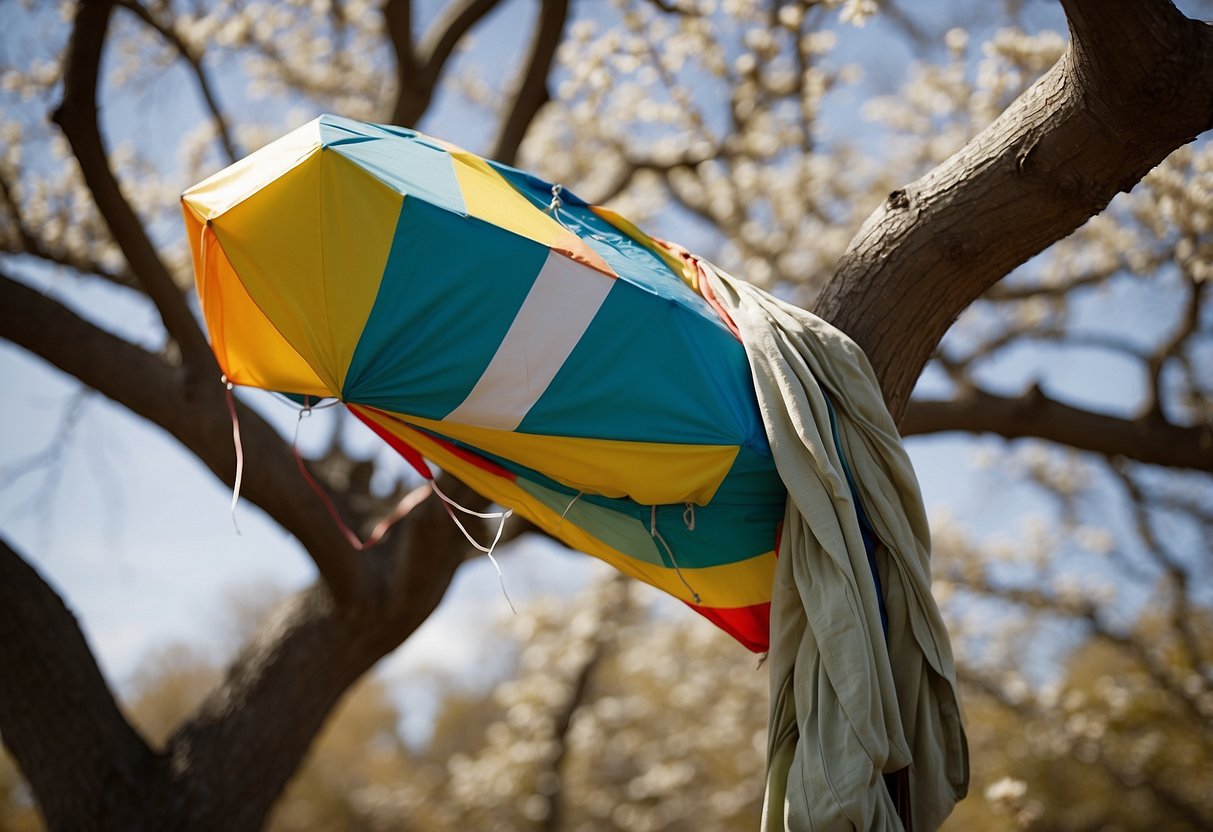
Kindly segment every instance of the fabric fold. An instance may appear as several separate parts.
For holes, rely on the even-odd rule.
[[[767,786],[762,825],[764,832],[904,829],[884,776],[909,767],[909,827],[916,832],[937,829],[968,789],[969,768],[950,645],[940,612],[930,592],[929,530],[917,480],[866,356],[850,338],[821,319],[699,261],[710,291],[735,324],[747,352],[761,413],[779,473],[789,491],[772,599],[769,667],[771,690]],[[880,606],[843,460],[851,467],[860,499],[878,539],[876,560],[885,594],[888,636],[881,629]],[[829,403],[833,403],[841,449],[834,439]]]

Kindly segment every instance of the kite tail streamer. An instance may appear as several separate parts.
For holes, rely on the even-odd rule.
[[[235,512],[241,488],[243,471],[243,452],[237,413],[234,400],[233,385],[224,374],[221,379],[225,387],[225,393],[227,405],[232,423],[232,430],[235,454],[235,473],[230,510],[233,525],[237,534],[241,534],[236,518]]]
[[[431,483],[434,493],[440,498],[448,514],[463,534],[466,540],[476,549],[486,554],[497,573],[503,594],[512,612],[517,616],[517,611],[505,585],[504,576],[498,561],[494,556],[494,551],[503,534],[506,520],[513,513],[510,508],[500,512],[479,512],[466,508],[444,493],[439,487],[435,479]],[[498,519],[499,523],[496,534],[492,542],[487,548],[476,541],[455,513],[454,508],[465,514],[482,519]]]
[[[701,597],[691,586],[683,574],[671,547],[657,529],[656,520],[657,505],[652,505],[651,509],[650,532],[651,536],[660,543],[667,553],[679,579],[684,586],[691,594],[696,605],[702,604]],[[690,528],[693,529],[693,513]]]

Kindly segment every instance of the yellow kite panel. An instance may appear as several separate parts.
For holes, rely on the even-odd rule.
[[[595,556],[627,574],[651,585],[689,604],[695,603],[691,587],[699,596],[699,605],[721,609],[742,608],[769,602],[771,577],[774,572],[775,555],[773,551],[734,564],[681,570],[682,578],[675,569],[651,564],[623,554],[574,524],[562,522],[559,514],[509,479],[486,470],[456,455],[424,433],[373,409],[352,405],[353,409],[398,437],[437,465],[491,500],[511,507],[519,514],[552,534],[569,547]]]
[[[203,221],[213,219],[284,174],[298,164],[320,146],[319,121],[315,119],[244,158],[185,191],[183,198]]]
[[[194,255],[196,285],[210,334],[214,353],[225,375],[234,384],[324,397],[332,394],[308,364],[282,336],[251,299],[233,270],[230,262],[216,239],[188,206],[183,206],[187,230]]]
[[[211,226],[252,298],[334,394],[339,396],[355,346],[375,300],[403,198],[342,155],[317,148],[309,157],[214,220]],[[318,196],[321,208],[315,211]]]
[[[466,443],[494,455],[545,473],[568,487],[612,498],[627,497],[644,505],[660,505],[687,502],[705,506],[730,470],[739,450],[737,446],[715,445],[690,445],[606,440],[566,436],[536,435],[401,415],[404,421]]]
[[[615,273],[590,246],[551,216],[539,209],[510,185],[508,181],[478,156],[463,150],[450,150],[457,180],[469,214],[561,252],[615,278]]]

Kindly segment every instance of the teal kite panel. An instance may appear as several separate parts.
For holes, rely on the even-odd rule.
[[[431,419],[442,419],[466,398],[497,350],[548,256],[548,248],[478,219],[456,215],[418,199],[405,198],[379,291],[350,364],[343,393],[344,400]]]
[[[322,147],[345,156],[398,192],[410,197],[417,198],[460,215],[467,215],[466,205],[457,181],[451,156],[447,151],[429,142],[419,140],[412,131],[351,121],[334,116],[324,116],[320,122],[320,136]]]
[[[561,190],[562,205],[553,213],[556,218],[585,241],[622,279],[664,299],[671,300],[701,316],[724,333],[729,332],[710,305],[668,267],[663,259],[646,246],[628,236],[593,212],[589,205],[570,191]],[[517,190],[535,205],[546,210],[551,202],[551,184],[530,174],[503,165],[489,162]]]
[[[681,444],[735,445],[744,440],[765,447],[765,434],[757,408],[743,346],[730,333],[672,300],[657,300],[627,281],[617,281],[585,333],[541,396],[517,428],[527,433]],[[628,369],[644,367],[643,373]]]

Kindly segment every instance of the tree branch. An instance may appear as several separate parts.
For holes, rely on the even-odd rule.
[[[392,123],[404,126],[415,126],[427,110],[448,61],[462,37],[498,4],[501,0],[469,0],[445,6],[431,25],[418,48],[412,49],[411,33],[401,27],[411,24],[411,12],[400,7],[411,0],[393,0],[384,7],[397,57],[398,92],[391,119]]]
[[[911,400],[899,427],[904,436],[956,431],[993,433],[1008,439],[1035,437],[1114,457],[1121,456],[1148,464],[1213,471],[1213,429],[1204,426],[1182,427],[1154,418],[1134,420],[1119,418],[1074,407],[1049,398],[1036,386],[1017,397],[1002,397],[977,388],[952,400]]]
[[[101,214],[135,274],[157,307],[167,331],[178,345],[186,365],[204,375],[211,370],[218,371],[202,331],[132,208],[123,196],[107,158],[98,126],[97,91],[103,48],[114,0],[96,0],[79,4],[68,50],[65,68],[63,100],[52,116],[67,138],[79,163],[82,173]]]
[[[412,0],[387,0],[383,7],[385,29],[393,48],[397,65],[397,74],[403,90],[405,77],[413,77],[419,70],[412,35]]]
[[[152,798],[106,789],[107,799],[139,806],[154,802],[155,821],[177,829],[258,828],[271,804],[298,765],[323,721],[351,683],[422,624],[441,600],[468,547],[437,499],[420,503],[382,545],[364,554],[353,552],[296,470],[293,455],[279,436],[254,411],[239,406],[247,459],[244,493],[300,539],[316,563],[325,582],[289,601],[284,611],[249,644],[228,672],[225,681],[168,742],[164,771],[128,780],[156,791]],[[31,351],[138,414],[168,430],[225,481],[232,481],[231,425],[220,385],[204,386],[193,403],[174,393],[184,385],[185,372],[98,328],[26,286],[0,275],[0,336]],[[10,628],[29,629],[28,624],[9,624],[5,616],[22,608],[7,601],[6,592],[28,593],[0,567],[0,666],[15,666],[5,654]],[[24,674],[0,674],[0,699],[28,695]],[[444,481],[443,488],[461,503],[477,505],[479,499],[463,485]],[[39,796],[55,794],[57,770],[42,780],[29,777]],[[80,734],[96,758],[114,760],[96,738]],[[8,719],[0,712],[0,728],[8,739]],[[146,828],[145,824],[122,822],[113,828]],[[39,728],[30,734],[53,737]],[[11,696],[4,684],[13,680]]]
[[[544,774],[551,774],[550,778],[536,778],[537,782],[549,787],[539,792],[547,800],[548,812],[542,823],[542,832],[558,832],[566,826],[567,818],[565,805],[568,788],[565,765],[570,749],[570,729],[579,710],[585,706],[593,680],[604,660],[610,638],[615,634],[601,627],[589,637],[589,647],[584,660],[573,679],[569,680],[567,697],[552,715],[552,734],[556,749],[548,759]],[[607,592],[607,597],[599,602],[597,613],[600,620],[620,621],[629,605],[626,578],[621,574],[610,577],[612,583]]]
[[[240,155],[232,138],[229,126],[219,106],[208,77],[202,65],[201,58],[195,54],[172,27],[163,25],[153,16],[151,12],[136,0],[117,0],[117,4],[133,13],[174,47],[180,56],[190,67],[196,79],[206,107],[213,121],[228,162],[233,163],[239,159]]]
[[[146,803],[150,775],[156,771],[160,761],[121,714],[74,618],[54,590],[4,540],[0,539],[0,700],[0,732],[37,797],[44,817],[50,829],[118,828],[141,829],[153,826],[141,809]]]
[[[0,319],[0,336],[29,351],[169,432],[211,469],[220,480],[230,485],[235,479],[230,417],[221,384],[197,385],[188,400],[184,392],[190,386],[184,371],[80,318],[56,302],[0,273],[0,305],[7,311]],[[300,476],[290,448],[264,419],[247,407],[237,405],[246,461],[242,493],[298,538],[308,552],[339,604],[352,605],[369,594],[368,575],[361,555],[350,548],[319,499]],[[339,495],[332,496],[348,511]]]
[[[1199,331],[1203,297],[1207,284],[1185,274],[1186,281],[1190,293],[1183,316],[1176,329],[1148,358],[1147,364],[1151,394],[1151,416],[1159,420],[1165,419],[1162,372],[1169,359],[1179,355],[1184,344]]]
[[[189,807],[193,829],[258,829],[331,711],[353,682],[415,631],[437,607],[464,555],[466,543],[437,500],[426,500],[409,513],[395,549],[382,551],[375,562],[384,581],[386,600],[344,610],[334,607],[327,593],[317,586],[288,600],[260,629],[228,670],[224,682],[170,738],[166,748],[174,779],[181,779],[182,805]],[[460,500],[467,496],[464,487],[446,483]]]
[[[521,144],[530,125],[542,106],[549,101],[548,79],[554,57],[561,40],[569,6],[569,0],[542,0],[524,75],[512,103],[508,108],[491,156],[504,164],[514,165]]]
[[[1213,32],[1207,24],[1188,20],[1166,0],[1064,0],[1073,38],[1068,53],[981,134],[923,178],[892,194],[863,224],[817,302],[817,312],[854,337],[870,357],[894,417],[900,419],[914,383],[933,350],[959,313],[1016,266],[1102,210],[1118,191],[1128,190],[1173,150],[1213,125]]]

